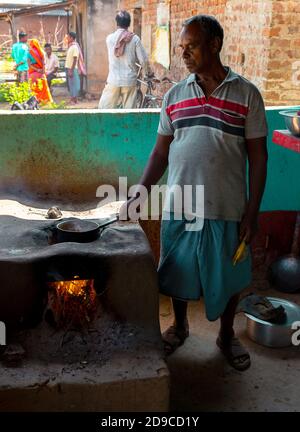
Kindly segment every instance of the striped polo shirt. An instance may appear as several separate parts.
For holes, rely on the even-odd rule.
[[[195,192],[195,185],[204,185],[204,218],[213,219],[240,221],[244,212],[247,198],[246,163],[247,159],[246,140],[267,136],[267,127],[265,111],[263,100],[259,90],[250,82],[227,67],[228,73],[224,80],[207,99],[193,74],[170,89],[165,95],[161,112],[158,133],[174,137],[170,146],[169,161],[168,186],[179,185],[183,188],[184,185],[191,185],[194,192],[193,201],[196,197]]]

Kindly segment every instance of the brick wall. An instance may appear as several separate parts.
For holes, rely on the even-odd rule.
[[[157,75],[162,76],[166,74],[177,81],[185,77],[187,72],[181,59],[177,44],[182,22],[187,18],[199,13],[211,14],[217,18],[223,26],[225,34],[224,44],[221,57],[224,63],[256,84],[262,92],[267,105],[277,105],[298,104],[300,100],[300,57],[299,53],[300,39],[299,31],[300,25],[300,0],[204,0],[200,1],[186,0],[169,0],[170,10],[171,58],[170,70],[166,71],[160,64],[154,66]],[[119,6],[133,13],[136,7],[142,7],[142,40],[149,53],[153,45],[153,36],[156,26],[156,11],[159,0],[121,0]]]
[[[265,97],[269,104],[277,105],[300,104],[300,8],[300,1],[296,0],[292,1],[288,0],[273,0],[272,20],[271,25],[266,34],[270,41],[270,47],[268,69],[265,79]]]
[[[266,36],[266,28],[268,30],[271,22],[272,8],[272,1],[268,0],[249,0],[241,2],[235,0],[231,0],[226,2],[224,21],[223,21],[225,37],[223,53],[222,58],[225,64],[227,64],[237,72],[249,79],[263,91],[265,86],[265,78],[267,71],[270,45],[269,40]]]

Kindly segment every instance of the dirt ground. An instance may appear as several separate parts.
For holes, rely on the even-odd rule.
[[[79,98],[78,103],[75,105],[70,104],[70,98],[68,94],[62,95],[58,95],[56,96],[54,92],[53,98],[55,103],[58,104],[64,101],[66,102],[66,106],[65,109],[97,109],[99,100],[97,96],[97,98],[93,94],[93,99]]]
[[[247,318],[243,313],[236,315],[235,326],[236,334],[250,353],[251,359],[251,367],[247,371],[239,372],[229,366],[220,352],[215,343],[219,327],[219,321],[210,322],[206,319],[203,301],[189,303],[190,336],[183,345],[173,354],[167,358],[167,362],[171,376],[170,409],[174,412],[199,412],[203,411],[224,412],[266,412],[299,411],[300,399],[299,387],[300,383],[299,365],[300,353],[300,345],[283,348],[270,348],[259,345],[251,340],[247,334]],[[283,298],[300,305],[299,292],[294,294],[285,294],[270,287],[266,280],[261,281],[258,287],[256,279],[247,291],[266,296]],[[163,331],[174,321],[170,299],[161,295],[160,304],[160,314],[161,330]]]
[[[63,109],[97,109],[100,95],[88,95],[84,99],[83,97],[79,98],[78,103],[75,105],[70,104],[70,97],[66,87],[54,87],[52,91],[53,101],[54,99],[55,104],[60,104],[63,102],[67,103]],[[10,110],[10,104],[2,102],[0,102],[0,110]]]

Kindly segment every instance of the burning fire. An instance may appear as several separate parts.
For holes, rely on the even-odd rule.
[[[74,325],[81,326],[91,321],[97,307],[97,295],[94,286],[94,280],[84,280],[79,278],[79,276],[74,276],[73,280],[66,281],[50,282],[48,285],[50,289],[48,293],[48,305],[53,313],[55,321],[59,326]]]
[[[74,276],[74,280],[68,281],[64,281],[54,282],[55,288],[58,294],[62,295],[65,293],[67,293],[74,296],[80,296],[85,300],[90,292],[90,291],[94,290],[94,280],[81,280],[80,281],[79,276]]]

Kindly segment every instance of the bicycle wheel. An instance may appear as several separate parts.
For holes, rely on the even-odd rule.
[[[136,102],[136,108],[142,108],[143,99],[143,95],[141,90],[139,90],[137,91]]]
[[[145,101],[144,108],[160,108],[159,102],[155,99],[148,99]]]

